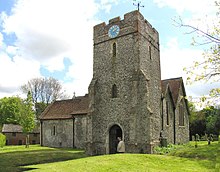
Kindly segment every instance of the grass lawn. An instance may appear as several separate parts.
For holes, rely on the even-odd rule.
[[[90,157],[85,155],[83,151],[70,149],[58,149],[36,146],[30,146],[30,148],[24,148],[24,146],[7,146],[3,148],[0,148],[0,171],[8,172],[10,171],[14,172],[28,170],[32,169],[34,171],[62,171],[69,172],[67,171],[86,172],[97,172],[101,171],[106,172],[106,171],[113,172],[149,172],[192,172],[211,172],[220,171],[219,166],[220,168],[219,144],[216,142],[210,144],[212,145],[207,145],[207,142],[199,142],[198,148],[194,148],[193,144],[185,146],[177,146],[177,149],[166,155],[133,154],[120,154],[97,156]]]
[[[24,144],[23,146],[5,146],[4,148],[0,148],[0,172],[11,172],[24,171],[25,169],[24,165],[37,164],[44,164],[54,162],[64,161],[82,158],[86,156],[83,151],[79,150],[67,149],[58,149],[45,147],[41,147],[38,145],[30,145],[30,147],[29,148],[25,148]]]

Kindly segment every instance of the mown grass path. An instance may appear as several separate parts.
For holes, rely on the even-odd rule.
[[[30,148],[24,148],[24,146],[7,146],[3,148],[0,148],[0,172],[11,172],[31,170],[31,171],[66,172],[116,172],[192,172],[218,172],[220,167],[219,145],[217,142],[207,145],[206,142],[199,142],[198,148],[194,148],[193,144],[185,146],[178,146],[176,150],[167,155],[132,154],[120,154],[97,156],[90,157],[85,155],[83,151],[70,149],[58,149],[36,146],[30,146]]]

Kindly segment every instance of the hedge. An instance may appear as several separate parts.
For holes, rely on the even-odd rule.
[[[6,136],[1,133],[0,134],[0,147],[3,148],[1,147],[5,146],[6,142]]]

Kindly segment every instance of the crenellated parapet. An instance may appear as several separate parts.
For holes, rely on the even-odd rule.
[[[120,31],[117,37],[117,38],[120,37],[124,36],[128,34],[135,33],[139,33],[147,39],[159,50],[159,35],[156,29],[152,27],[152,26],[143,16],[140,12],[136,10],[125,14],[124,17],[124,19],[119,18],[121,17],[116,17],[112,19],[110,19],[108,24],[107,24],[104,22],[94,26],[94,44],[98,44],[102,42],[106,41],[110,39],[115,39],[113,38],[109,38],[108,33],[108,31],[112,25],[117,25],[120,27]]]

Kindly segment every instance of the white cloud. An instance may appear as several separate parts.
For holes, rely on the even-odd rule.
[[[3,45],[3,36],[0,31],[0,47],[4,46]]]
[[[178,41],[178,38],[170,38],[170,39],[164,47],[161,47],[161,63],[162,77],[163,79],[172,77],[173,78],[183,76],[184,74],[183,68],[188,66],[192,65],[192,63],[195,59],[197,57],[201,56],[202,52],[198,50],[188,49],[184,48],[180,48]]]
[[[74,2],[70,0],[61,1],[61,0],[56,1],[48,0],[37,0],[39,1],[31,0],[20,0],[16,5],[13,10],[13,15],[7,17],[4,24],[5,29],[4,31],[9,34],[14,32],[17,38],[16,45],[20,49],[20,53],[25,57],[35,59],[39,61],[44,65],[49,67],[49,69],[54,70],[63,70],[63,65],[57,65],[57,63],[51,63],[50,59],[56,58],[60,62],[66,56],[71,56],[72,58],[76,58],[75,52],[79,49],[83,49],[83,43],[88,40],[92,38],[92,27],[96,21],[91,19],[97,12],[97,8],[95,3],[91,0],[78,1]],[[82,8],[79,7],[85,4],[88,4]]]
[[[161,47],[161,74],[162,79],[166,79],[179,77],[183,77],[187,94],[189,96],[197,97],[208,94],[209,90],[215,86],[213,84],[209,84],[202,82],[198,83],[194,83],[191,85],[186,85],[186,80],[187,76],[185,72],[183,70],[184,67],[188,67],[192,66],[194,61],[198,61],[202,60],[202,55],[203,51],[198,49],[188,48],[181,48],[179,45],[179,40],[176,38],[170,38],[170,39],[164,47]]]
[[[9,46],[6,48],[6,52],[10,55],[16,55],[18,50],[18,47],[13,46]]]
[[[14,90],[29,79],[40,75],[40,66],[44,66],[48,71],[62,71],[65,67],[63,63],[63,58],[69,58],[73,66],[70,66],[66,77],[73,79],[73,83],[63,83],[69,93],[70,92],[76,91],[77,95],[85,94],[92,76],[92,66],[93,30],[93,26],[99,22],[95,16],[99,10],[99,9],[110,10],[112,4],[116,4],[118,0],[101,0],[101,5],[94,0],[83,0],[79,1],[65,0],[17,0],[9,16],[6,13],[2,12],[0,18],[0,24],[4,28],[3,32],[8,35],[12,34],[16,36],[17,39],[13,46],[11,45],[5,45],[4,52],[0,56],[0,72],[4,72],[6,76],[0,76],[1,83],[0,90],[0,97],[2,97],[3,93],[8,91],[9,89]],[[1,40],[2,36],[0,33],[0,46],[2,41]],[[6,90],[2,88],[8,88]]]
[[[4,53],[0,53],[0,81],[1,79],[0,87],[1,97],[4,96],[8,95],[13,94],[13,95],[18,94],[20,86],[24,84],[30,79],[33,77],[36,77],[40,75],[39,72],[40,65],[38,62],[30,60],[23,59],[23,58],[18,56],[14,56],[13,59],[8,56],[8,55]],[[3,92],[4,94],[1,93]]]
[[[195,1],[187,0],[184,1],[180,0],[153,0],[160,8],[167,7],[175,10],[182,20],[183,24],[187,24],[198,28],[206,32],[208,31],[212,31],[214,25],[219,26],[220,23],[216,24],[219,20],[216,15],[218,9],[215,5],[215,0],[208,1],[206,0],[193,0]],[[161,63],[162,77],[163,79],[168,78],[183,76],[185,81],[187,77],[186,74],[183,70],[184,67],[192,66],[194,61],[201,61],[203,52],[202,48],[209,48],[210,44],[198,47],[199,46],[184,48],[179,45],[180,40],[176,38],[171,38],[161,49]],[[201,82],[197,82],[190,85],[186,85],[187,94],[194,97],[199,97],[203,95],[207,95],[212,88],[216,87],[217,83],[213,84]],[[204,43],[204,37],[200,36],[195,32],[192,32],[192,29],[188,27],[183,27],[182,30],[184,33],[188,33],[188,35],[195,38],[198,43]],[[179,17],[173,19],[179,23]],[[184,40],[187,39],[185,34]],[[171,65],[171,63],[174,64],[176,65]]]
[[[119,0],[101,0],[100,5],[99,4],[100,9],[104,9],[107,13],[109,13],[111,9],[113,4],[118,4]]]
[[[99,0],[99,4],[94,0],[83,0],[79,1],[65,0],[16,0],[17,4],[13,8],[11,15],[8,16],[2,11],[0,18],[0,24],[3,24],[4,32],[9,35],[14,34],[17,39],[14,45],[5,45],[3,42],[3,37],[0,32],[0,46],[4,44],[1,48],[0,59],[0,73],[6,75],[0,75],[0,97],[9,93],[16,92],[19,86],[23,84],[33,77],[40,76],[40,66],[43,66],[50,71],[62,71],[65,67],[63,63],[63,58],[69,58],[72,64],[69,68],[67,74],[67,78],[73,79],[73,82],[67,83],[63,83],[65,91],[71,95],[76,91],[76,95],[84,95],[87,91],[92,76],[93,44],[93,26],[100,22],[95,17],[100,9],[108,13],[114,3],[116,6],[119,0]],[[176,38],[170,41],[166,46],[161,48],[162,77],[166,78],[184,76],[182,68],[188,65],[193,57],[200,55],[200,50],[180,49]],[[204,12],[203,8],[207,5],[207,1],[182,1],[153,0],[162,7],[167,6],[176,9],[180,14],[184,10],[189,11],[193,13]],[[170,67],[171,61],[175,66]],[[194,4],[195,2],[199,4]]]
[[[154,0],[154,4],[155,2],[160,8],[165,7],[169,7],[176,10],[178,14],[181,14],[186,11],[197,15],[198,14],[202,15],[207,14],[213,13],[213,9],[215,8],[215,0],[183,0]]]

